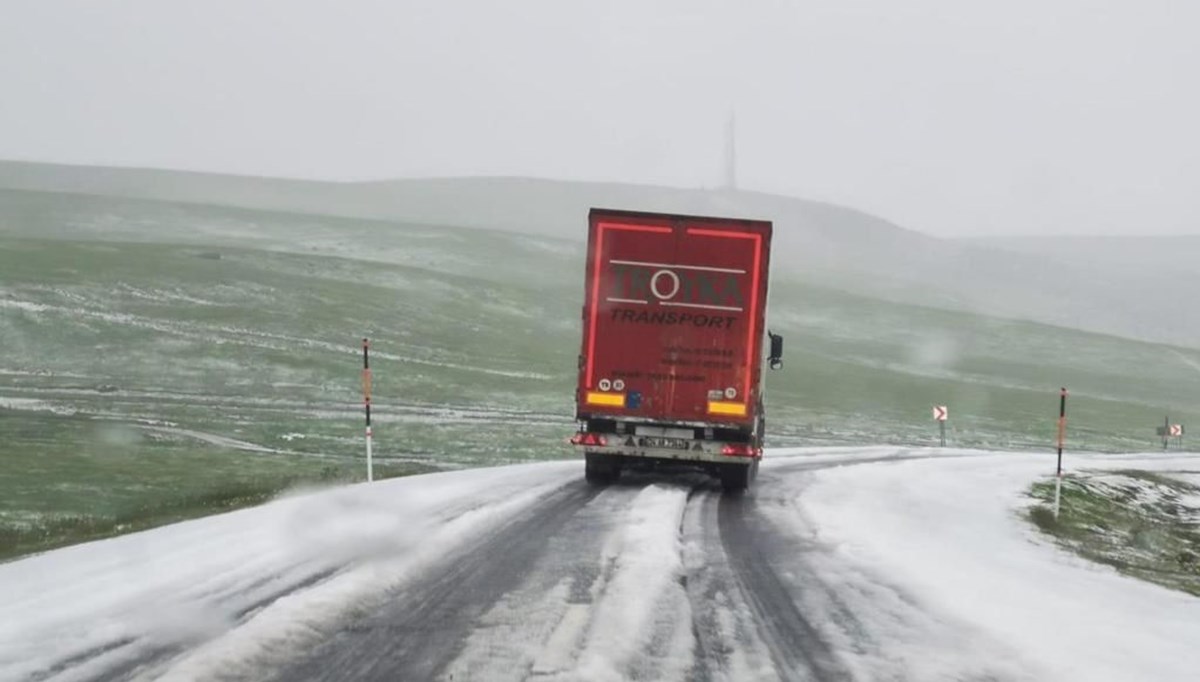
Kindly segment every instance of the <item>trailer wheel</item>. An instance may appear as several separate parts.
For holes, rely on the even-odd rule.
[[[620,466],[612,457],[597,453],[585,453],[585,480],[592,485],[607,485],[617,480],[620,474]]]
[[[753,481],[756,477],[759,462],[755,461],[749,465],[739,464],[724,464],[719,475],[724,492],[731,494],[736,494],[744,492],[750,488]]]

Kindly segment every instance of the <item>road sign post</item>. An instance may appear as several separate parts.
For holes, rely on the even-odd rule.
[[[1060,393],[1060,413],[1057,425],[1057,456],[1056,481],[1054,511],[1054,517],[1057,521],[1060,509],[1062,476],[1062,457],[1064,445],[1066,424],[1066,401],[1068,393],[1067,389],[1063,386]]]
[[[940,447],[946,447],[945,425],[948,417],[948,407],[943,405],[934,406],[932,411],[934,419],[939,422],[940,442]]]

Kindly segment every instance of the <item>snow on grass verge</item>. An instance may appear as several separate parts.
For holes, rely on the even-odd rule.
[[[816,529],[816,538],[845,560],[885,576],[930,610],[966,624],[980,634],[1008,647],[1048,679],[1127,680],[1193,680],[1200,665],[1200,599],[1120,575],[1114,569],[1089,562],[1048,542],[1022,518],[1031,502],[1027,495],[1030,484],[1054,472],[1053,456],[1011,453],[974,455],[970,457],[877,464],[816,471],[797,502]],[[1200,457],[1175,455],[1075,456],[1068,458],[1068,467],[1104,469],[1196,469]]]
[[[1051,535],[1063,546],[1090,560],[1111,566],[1128,575],[1200,596],[1200,487],[1171,475],[1140,470],[1123,470],[1109,473],[1081,472],[1063,479],[1060,513],[1056,519],[1053,512],[1054,481],[1035,482],[1029,494],[1042,503],[1029,509],[1029,517],[1042,531]]]

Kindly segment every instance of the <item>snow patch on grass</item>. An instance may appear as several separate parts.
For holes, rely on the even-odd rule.
[[[50,412],[59,415],[68,416],[76,414],[77,410],[73,407],[69,406],[60,405],[38,399],[20,398],[0,396],[0,409],[20,410],[44,412]]]
[[[1111,472],[1076,472],[1064,478],[1059,517],[1053,515],[1054,483],[1042,480],[1032,486],[1031,495],[1042,503],[1030,510],[1030,518],[1040,529],[1054,537],[1061,545],[1088,559],[1117,569],[1121,573],[1200,596],[1200,488],[1178,477],[1140,470],[1123,470]]]

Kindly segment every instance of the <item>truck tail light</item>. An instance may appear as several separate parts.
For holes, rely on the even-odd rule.
[[[741,457],[755,457],[759,455],[761,451],[757,448],[748,444],[725,444],[721,450],[721,455]]]
[[[572,437],[570,442],[574,445],[591,446],[607,446],[607,438],[601,434],[593,433],[577,433]]]

